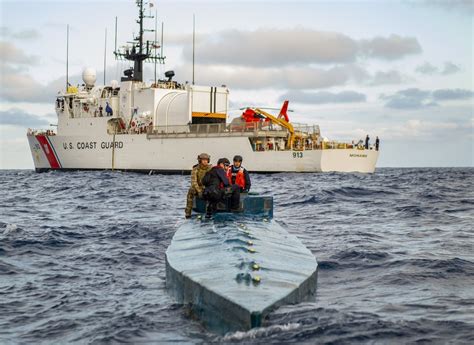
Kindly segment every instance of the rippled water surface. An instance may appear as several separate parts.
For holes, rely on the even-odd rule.
[[[53,172],[38,174],[31,171],[0,171],[0,343],[178,342],[183,343],[233,342],[258,343],[304,342],[313,343],[474,343],[474,168],[454,169],[378,169],[375,174],[291,174],[253,175],[254,191],[275,195],[275,218],[290,232],[298,236],[317,258],[320,265],[317,301],[283,307],[270,314],[266,327],[221,336],[208,332],[165,292],[165,251],[176,229],[183,220],[185,196],[190,176],[146,175],[115,172]]]

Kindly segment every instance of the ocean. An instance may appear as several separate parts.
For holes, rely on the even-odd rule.
[[[220,335],[208,331],[182,307],[169,297],[165,288],[165,251],[178,226],[184,221],[184,204],[191,177],[175,175],[150,175],[104,171],[49,172],[41,174],[26,170],[0,170],[0,343],[177,343],[190,344],[215,342],[341,344],[399,344],[403,343],[432,344],[474,344],[474,168],[380,168],[373,174],[299,174],[289,173],[252,175],[253,191],[275,197],[274,219],[302,241],[319,261],[318,289],[316,301],[281,307],[270,314],[265,327]]]

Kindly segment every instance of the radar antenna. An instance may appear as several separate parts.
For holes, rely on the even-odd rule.
[[[143,62],[157,62],[161,64],[164,64],[165,57],[158,53],[159,46],[156,45],[156,41],[150,41],[148,40],[144,41],[144,32],[154,32],[155,30],[144,29],[144,18],[156,18],[151,15],[145,15],[144,5],[148,5],[152,7],[154,3],[141,0],[136,0],[136,3],[139,9],[139,16],[137,22],[139,25],[139,33],[137,37],[134,37],[132,44],[132,48],[127,47],[123,48],[115,49],[114,53],[116,60],[125,60],[134,61],[134,67],[123,72],[126,76],[121,78],[122,81],[143,81]]]

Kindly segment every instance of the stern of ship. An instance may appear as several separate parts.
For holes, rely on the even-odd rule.
[[[29,130],[27,136],[36,172],[42,172],[47,171],[53,169],[61,169],[61,165],[54,149],[51,143],[49,138],[50,134],[46,132],[40,132]]]
[[[339,172],[351,172],[374,173],[379,154],[380,151],[373,149],[359,149],[356,148],[352,149],[339,149],[321,150],[321,172],[330,172],[334,171]]]

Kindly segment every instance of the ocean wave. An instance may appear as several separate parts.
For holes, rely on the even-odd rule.
[[[376,174],[279,174],[251,175],[253,191],[273,194],[275,202],[275,219],[303,241],[319,261],[318,293],[315,301],[281,307],[269,314],[264,327],[220,336],[209,332],[167,294],[165,276],[165,252],[176,229],[184,219],[184,206],[190,176],[146,175],[111,172],[51,172],[41,175],[30,171],[2,171],[0,176],[3,189],[0,210],[0,343],[102,343],[106,342],[149,343],[169,342],[188,343],[236,342],[249,344],[286,343],[473,343],[474,297],[470,288],[474,275],[474,256],[472,252],[472,184],[474,169],[377,169]]]
[[[218,342],[238,342],[270,337],[280,334],[284,332],[291,332],[301,327],[301,324],[297,323],[289,323],[282,325],[273,325],[266,327],[261,327],[257,328],[247,331],[239,331],[231,333],[226,334],[224,337],[220,337],[215,340]]]
[[[373,252],[353,250],[345,250],[333,255],[332,257],[341,261],[345,260],[352,261],[364,260],[369,261],[373,261],[386,260],[389,256],[389,254],[385,252]]]

